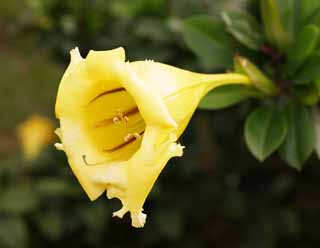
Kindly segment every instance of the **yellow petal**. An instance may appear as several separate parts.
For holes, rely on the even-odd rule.
[[[227,84],[243,84],[252,85],[248,77],[240,74],[234,74],[230,73],[226,74],[206,74],[196,73],[164,64],[151,61],[137,61],[130,64],[133,69],[139,77],[146,87],[152,88],[151,91],[156,92],[163,100],[171,116],[176,122],[178,125],[177,137],[181,135],[188,123],[203,96],[207,94],[211,90],[217,87]]]
[[[201,98],[211,89],[224,84],[235,83],[249,84],[248,77],[236,74],[210,75],[195,73],[158,63],[144,61],[140,62],[126,63],[123,48],[113,50],[100,52],[90,51],[86,59],[82,59],[77,50],[71,53],[71,63],[61,81],[57,97],[56,110],[57,116],[60,120],[60,128],[58,134],[62,143],[56,145],[58,149],[62,149],[66,152],[69,163],[74,173],[91,200],[97,199],[106,189],[108,198],[117,197],[122,203],[122,208],[113,215],[121,218],[126,212],[130,212],[133,227],[143,227],[147,216],[142,212],[144,203],[154,183],[169,159],[175,156],[182,156],[183,147],[175,142],[187,125]]]

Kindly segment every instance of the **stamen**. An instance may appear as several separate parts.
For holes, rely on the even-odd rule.
[[[123,119],[124,123],[127,125],[129,121],[129,117],[128,116],[124,116]]]
[[[137,140],[141,138],[141,135],[139,133],[135,132],[136,133],[131,134],[133,133],[129,133],[124,137],[124,141],[126,142],[130,141],[134,139],[138,139]]]
[[[134,135],[130,133],[128,134],[124,137],[124,141],[127,142],[131,140],[132,140],[133,136]]]
[[[138,133],[136,131],[133,135],[136,140],[137,138],[137,140],[141,138],[141,135]]]
[[[115,123],[119,122],[119,120],[120,120],[118,116],[116,116],[112,118],[112,122]]]
[[[114,123],[113,120],[114,119],[105,119],[97,123],[94,127],[94,128],[98,128],[110,125],[110,124]]]
[[[82,155],[83,162],[84,162],[86,166],[94,166],[101,165],[107,162],[107,161],[100,162],[96,163],[89,163],[86,158],[86,155]]]
[[[137,140],[136,138],[135,140],[134,134],[129,134],[128,133],[125,138],[125,142],[114,147],[109,149],[104,149],[103,152],[107,152],[110,153],[110,152],[114,152]],[[144,130],[138,134],[140,135],[141,136],[143,135],[145,131]],[[130,136],[129,135],[131,136],[131,138],[127,138],[127,140],[126,142],[126,137]]]
[[[123,120],[123,116],[124,116],[123,112],[119,109],[116,110],[117,114],[116,115],[121,119],[119,120]]]
[[[116,123],[119,121],[124,121],[126,125],[127,123],[128,125],[129,117],[130,116],[140,113],[137,107],[134,107],[130,109],[124,112],[123,112],[119,109],[116,110],[116,115],[113,117],[109,119],[104,119],[100,121],[94,126],[95,128],[104,127],[114,123]]]

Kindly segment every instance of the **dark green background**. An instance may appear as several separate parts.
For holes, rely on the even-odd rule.
[[[314,154],[299,174],[274,155],[261,164],[250,155],[243,140],[243,124],[248,108],[254,106],[256,102],[247,102],[235,107],[215,112],[197,111],[180,142],[186,146],[184,157],[171,160],[159,178],[145,205],[145,211],[148,215],[146,226],[142,229],[135,229],[130,226],[130,220],[127,215],[123,220],[111,218],[112,212],[121,206],[117,200],[108,201],[104,196],[91,204],[69,170],[64,154],[49,146],[33,163],[23,160],[16,137],[16,126],[31,114],[42,114],[54,119],[54,104],[58,83],[69,60],[69,50],[78,45],[83,56],[91,49],[105,50],[124,45],[129,60],[150,59],[201,72],[214,72],[205,68],[189,50],[182,39],[181,30],[182,19],[198,14],[218,15],[222,10],[238,10],[246,7],[246,1],[230,0],[80,0],[76,1],[54,0],[2,0],[0,4],[0,220],[0,247],[16,248],[27,247],[183,247],[255,248],[288,247],[310,248],[319,247],[320,197],[320,166]]]

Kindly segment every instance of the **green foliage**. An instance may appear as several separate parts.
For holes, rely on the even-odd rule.
[[[262,35],[259,29],[259,25],[253,17],[246,13],[241,14],[229,12],[222,12],[222,18],[226,25],[227,31],[231,33],[235,39],[237,39],[240,43],[248,48],[253,50],[258,51],[262,45],[263,39]]]
[[[283,115],[280,111],[274,108],[268,107],[260,107],[249,114],[245,123],[245,128],[244,133],[246,142],[249,148],[253,155],[261,161],[265,160],[267,157],[277,150],[283,141],[286,136],[287,132],[287,124],[286,120]]]
[[[211,31],[209,27],[201,29],[201,36],[209,36],[225,45],[224,50],[219,46],[212,50],[205,50],[213,43],[208,41],[206,46],[197,40],[199,37],[184,37],[187,45],[197,54],[201,61],[207,61],[206,65],[215,70],[218,68],[228,70],[247,75],[251,80],[253,87],[260,93],[252,96],[245,87],[227,87],[215,90],[202,100],[199,108],[210,109],[217,109],[237,104],[244,100],[253,98],[261,101],[263,105],[267,104],[278,105],[280,109],[288,109],[285,111],[288,124],[288,134],[281,148],[282,158],[295,168],[300,169],[313,150],[315,136],[309,108],[319,103],[320,62],[319,51],[320,47],[319,36],[320,5],[318,1],[309,0],[305,1],[293,0],[259,0],[259,12],[254,15],[245,11],[231,12],[223,12],[220,18],[216,22],[223,21],[224,25],[215,26],[215,32]],[[277,150],[284,138],[286,127],[284,118],[269,109],[256,110],[250,114],[251,110],[247,110],[247,120],[245,126],[245,135],[248,146],[253,155],[263,162],[270,154]],[[212,63],[208,62],[215,54],[224,54],[226,59],[231,60],[230,53],[234,56],[233,69],[230,63],[222,63],[225,67],[217,66],[217,62]],[[232,46],[228,45],[230,38],[219,34],[227,32],[234,38]],[[286,106],[287,99],[295,103],[293,108]],[[271,135],[273,128],[278,135]],[[194,28],[200,30],[199,25]],[[189,36],[196,36],[195,32]],[[192,18],[186,21],[187,25]],[[250,54],[246,49],[251,50]]]
[[[261,95],[258,91],[257,91],[251,87],[244,86],[240,85],[225,85],[227,86],[222,86],[212,91],[206,96],[203,98],[199,105],[199,108],[207,110],[215,110],[224,108],[232,106],[236,104],[249,98],[262,96]]]
[[[262,17],[265,34],[267,39],[270,43],[275,45],[275,47],[281,51],[284,51],[289,43],[289,36],[284,27],[283,22],[280,15],[280,11],[277,4],[277,0],[260,0],[261,17]]]
[[[304,85],[309,84],[316,80],[319,75],[320,77],[320,53],[319,51],[315,51],[307,60],[304,65],[299,71],[296,76],[295,75],[294,82],[298,85]]]
[[[273,81],[257,67],[257,66],[247,59],[236,55],[235,60],[235,67],[238,72],[245,74],[251,79],[252,83],[255,87],[255,88],[259,90],[266,95],[276,95],[279,91],[279,90]]]
[[[183,35],[186,43],[199,57],[203,64],[205,68],[220,68],[229,67],[232,65],[233,55],[235,51],[235,43],[230,35],[224,30],[224,26],[222,22],[213,18],[207,17],[193,17],[185,22],[183,29]]]
[[[28,237],[29,235],[28,230],[26,225],[21,219],[12,217],[10,218],[2,218],[0,221],[0,244],[2,247],[13,248],[23,248],[28,246]]]
[[[290,73],[294,73],[296,69],[297,69],[305,63],[305,62],[314,51],[315,50],[319,40],[319,31],[320,31],[318,27],[312,24],[305,26],[302,31],[298,34],[295,40],[289,48],[288,51],[289,51],[287,59],[287,67],[290,68]]]
[[[10,128],[27,117],[30,113],[35,112],[53,116],[52,107],[55,100],[55,94],[62,72],[61,68],[50,60],[50,55],[44,50],[39,49],[37,54],[30,51],[31,46],[30,43],[34,41],[24,40],[24,49],[14,50],[11,46],[13,45],[17,45],[17,43],[13,41],[8,47],[3,47],[1,50],[1,60],[0,58],[1,76],[0,92],[1,100],[0,109],[2,116],[0,126],[3,128]],[[12,83],[20,85],[20,87],[12,87]],[[42,92],[36,96],[35,98],[33,92]],[[14,56],[10,55],[15,52]]]
[[[283,28],[286,34],[287,34],[289,46],[292,43],[295,38],[297,31],[299,31],[301,25],[300,22],[301,17],[300,16],[300,9],[301,5],[300,0],[276,0],[276,7],[277,7],[280,14],[281,22],[283,24]]]
[[[298,103],[291,102],[286,106],[285,115],[288,125],[288,133],[284,142],[280,150],[280,153],[283,159],[289,163],[293,167],[299,170],[301,170],[303,164],[309,157],[313,151],[315,146],[315,132],[312,117],[309,109]]]
[[[6,187],[2,192],[0,196],[0,211],[3,213],[15,215],[19,215],[32,212],[36,209],[38,204],[38,200],[30,187],[30,185],[17,185],[10,187]]]
[[[302,24],[311,23],[318,24],[318,25],[320,24],[317,20],[320,14],[320,2],[316,0],[303,0],[305,1],[301,1],[300,5],[301,11],[301,18]]]
[[[293,99],[300,108],[309,113],[310,107],[301,106],[301,92],[307,88],[319,95],[319,45],[294,75],[283,78],[279,74],[286,63],[274,44],[269,44],[262,34],[262,43],[272,50],[268,52],[250,48],[252,40],[256,41],[256,35],[250,32],[263,32],[261,17],[255,10],[255,1],[250,1],[250,14],[244,10],[246,0],[218,0],[212,1],[198,0],[154,1],[134,0],[86,1],[39,0],[25,1],[0,1],[0,19],[1,35],[0,54],[1,76],[0,91],[1,97],[0,108],[2,116],[0,123],[0,247],[8,248],[47,247],[93,247],[238,247],[242,248],[271,247],[317,247],[320,241],[317,228],[320,218],[317,207],[320,170],[319,161],[313,156],[299,174],[289,168],[276,155],[267,159],[262,167],[245,152],[240,131],[244,119],[258,104],[284,107],[283,99]],[[53,115],[55,92],[63,71],[69,60],[69,50],[78,45],[84,57],[89,49],[110,49],[121,45],[126,48],[127,56],[129,60],[149,58],[191,69],[202,70],[205,59],[197,51],[198,60],[186,48],[180,35],[182,18],[192,19],[198,14],[211,16],[205,19],[219,23],[220,31],[233,45],[227,48],[225,57],[218,51],[223,63],[215,59],[216,55],[206,48],[202,54],[208,58],[207,70],[232,70],[233,53],[238,53],[253,63],[282,90],[277,96],[269,97],[256,89],[239,86],[221,87],[211,92],[203,102],[210,109],[227,107],[239,101],[250,100],[238,107],[225,109],[215,113],[198,111],[181,140],[181,144],[190,144],[182,160],[172,160],[168,170],[164,171],[145,206],[149,221],[143,230],[130,229],[129,217],[122,220],[111,218],[112,212],[121,206],[117,201],[107,201],[104,196],[94,202],[89,201],[73,176],[63,155],[52,148],[44,152],[33,162],[24,161],[17,151],[14,134],[15,126],[26,116],[35,112]],[[277,0],[283,28],[287,33],[291,42],[307,23],[319,26],[319,0]],[[206,34],[206,30],[191,25],[192,32],[205,44],[228,44],[223,40]],[[310,124],[301,124],[300,136],[309,135]],[[259,27],[255,30],[247,16],[254,16]],[[218,19],[223,10],[231,20]],[[306,140],[301,142],[311,147]]]

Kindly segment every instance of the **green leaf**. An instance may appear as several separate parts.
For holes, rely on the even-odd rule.
[[[284,51],[287,47],[289,43],[289,39],[288,34],[285,30],[282,20],[279,7],[277,3],[277,0],[260,0],[260,7],[265,33],[266,36],[269,42],[277,47],[280,51]]]
[[[225,85],[227,86],[222,86],[215,89],[211,91],[208,95],[203,98],[198,107],[202,109],[209,110],[220,109],[228,107],[236,104],[249,98],[253,97],[257,97],[259,96],[259,92],[254,89],[254,88],[246,86],[238,85]]]
[[[182,31],[183,36],[186,43],[195,54],[199,57],[203,64],[207,69],[220,68],[230,68],[232,65],[233,55],[236,50],[236,46],[235,42],[229,34],[225,30],[224,23],[214,18],[203,16],[198,17],[194,17],[186,20],[183,26]]]
[[[288,59],[287,68],[291,73],[295,71],[303,65],[303,64],[314,51],[317,45],[319,39],[319,35],[320,31],[318,27],[314,25],[310,24],[310,25],[304,27],[304,29],[299,33],[294,42],[290,47],[288,51],[288,54],[287,61]]]
[[[287,126],[285,118],[280,114],[278,110],[268,107],[259,107],[253,112],[249,115],[246,121],[244,133],[246,142],[248,147],[254,156],[261,161],[265,160],[265,159],[275,151],[276,151],[283,141],[287,132]]]
[[[280,154],[283,159],[290,165],[298,170],[301,170],[304,163],[312,153],[314,149],[315,145],[315,131],[311,114],[309,109],[297,102],[290,102],[286,107],[285,111],[285,115],[287,120],[288,126],[288,133],[284,142],[280,148]]]
[[[260,34],[260,29],[259,25],[253,17],[248,14],[244,14],[227,12],[223,12],[222,17],[227,27],[227,31],[237,40],[246,47],[251,49],[257,51],[259,50],[263,42],[263,37],[261,33]]]
[[[278,6],[281,18],[285,32],[287,35],[289,44],[292,42],[295,36],[295,32],[297,31],[299,27],[300,13],[300,0],[277,0],[277,6]]]
[[[314,78],[314,80],[313,84],[315,88],[317,91],[318,96],[320,96],[320,74],[318,75]],[[320,68],[319,69],[320,71]]]
[[[304,1],[300,1],[300,12],[302,25],[308,24],[311,23],[315,23],[313,22],[316,16],[320,14],[320,1],[318,0],[302,0]]]
[[[28,230],[26,224],[21,220],[23,219],[15,218],[6,219],[2,218],[0,221],[0,247],[11,248],[20,248],[29,247],[28,244]]]
[[[293,90],[293,91],[299,99],[304,105],[311,106],[315,105],[318,101],[319,97],[318,92],[318,90],[315,84],[308,84],[308,85],[296,87]]]
[[[294,81],[296,85],[302,85],[309,84],[320,76],[320,52],[318,51],[316,52],[315,52],[308,58],[304,64],[304,65],[298,73],[294,78]]]

